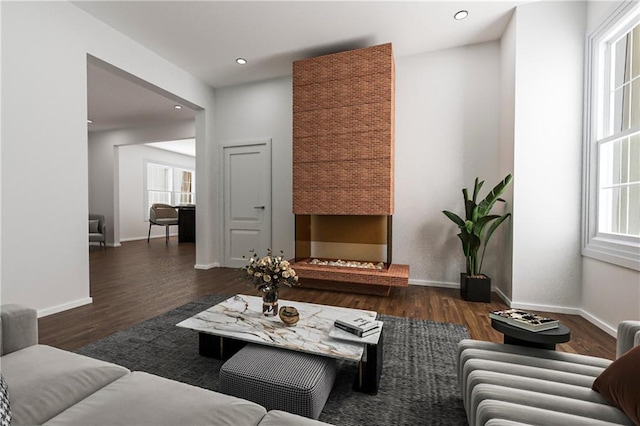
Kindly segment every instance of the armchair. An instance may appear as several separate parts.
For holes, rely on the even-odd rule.
[[[89,214],[88,218],[89,230],[89,242],[99,242],[101,247],[104,245],[106,249],[106,231],[105,216],[96,214]]]
[[[149,220],[148,243],[150,240],[151,225],[164,226],[166,230],[166,244],[169,240],[169,227],[172,225],[178,225],[178,214],[176,209],[169,205],[156,203],[151,206],[150,211]]]

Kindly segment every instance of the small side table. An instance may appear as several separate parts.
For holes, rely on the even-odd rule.
[[[491,327],[504,334],[504,343],[544,349],[555,350],[556,344],[566,342],[570,340],[571,334],[570,329],[563,324],[559,324],[558,328],[543,331],[533,332],[492,319],[491,322]]]

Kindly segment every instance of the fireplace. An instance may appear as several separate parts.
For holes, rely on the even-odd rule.
[[[409,266],[392,264],[392,215],[296,215],[295,258],[294,268],[300,277],[303,286],[316,288],[381,295],[389,295],[391,287],[408,286]]]
[[[387,269],[392,260],[391,245],[392,215],[296,215],[295,261],[325,266],[357,267],[365,268],[367,264],[373,265],[375,269]],[[352,263],[346,265],[342,264],[334,265],[339,261]]]
[[[395,70],[391,43],[297,61],[293,64],[293,212],[295,216],[295,268],[304,286],[330,285],[331,289],[357,291],[365,285],[376,294],[388,294],[392,286],[408,286],[409,266],[392,264],[392,223],[394,192],[394,138]]]

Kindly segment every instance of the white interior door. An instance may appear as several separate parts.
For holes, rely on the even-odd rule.
[[[242,267],[251,255],[252,250],[261,256],[265,254],[271,243],[271,164],[270,145],[268,142],[234,146],[227,146],[223,147],[224,213],[224,241],[225,267]]]

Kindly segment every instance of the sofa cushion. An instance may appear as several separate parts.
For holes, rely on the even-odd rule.
[[[593,389],[598,392],[606,399],[619,408],[633,420],[636,425],[640,425],[640,346],[636,346],[623,355],[615,361],[600,374],[594,382]]]
[[[265,409],[257,404],[244,400],[142,372],[133,372],[107,386],[49,421],[45,425],[108,425],[112,426],[123,425],[228,425],[232,426],[257,425],[266,413]]]
[[[99,224],[99,220],[89,220],[89,233],[97,233],[99,232],[98,228]]]
[[[545,425],[570,426],[595,425],[610,426],[613,424],[559,411],[543,409],[536,407],[492,399],[486,399],[477,407],[476,425],[492,426],[521,425]],[[627,422],[625,424],[631,424]]]
[[[0,375],[0,426],[9,426],[11,423],[11,413],[8,387],[2,375]]]
[[[157,218],[154,222],[158,225],[177,225],[178,223],[178,219],[176,218]]]
[[[89,242],[103,242],[105,241],[105,237],[103,234],[99,233],[91,233],[93,234],[89,234]]]
[[[8,304],[0,306],[0,324],[2,327],[2,342],[0,356],[37,344],[38,340],[37,311],[17,304]]]
[[[3,356],[0,361],[0,368],[10,390],[10,400],[12,412],[12,425],[29,424],[27,425],[41,424],[115,380],[130,372],[126,368],[44,345],[34,345]]]
[[[612,405],[596,403],[580,399],[579,395],[566,397],[548,393],[531,391],[499,385],[489,384],[479,384],[474,387],[469,402],[469,424],[483,424],[477,417],[483,402],[488,400],[505,402],[519,406],[539,409],[545,412],[559,412],[583,419],[582,421],[569,424],[587,424],[589,419],[592,423],[626,425],[630,424],[629,419],[618,409]],[[532,424],[546,425],[557,424],[552,421],[542,421]],[[518,421],[525,421],[514,414],[508,419]],[[531,422],[527,419],[525,423]]]

